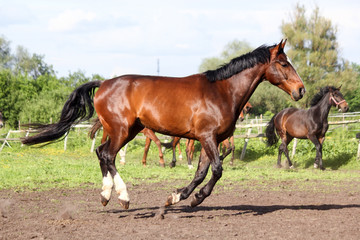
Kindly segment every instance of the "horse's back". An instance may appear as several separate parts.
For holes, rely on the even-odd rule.
[[[191,119],[196,111],[196,106],[204,102],[202,97],[209,84],[201,74],[181,78],[135,75],[125,75],[113,79],[105,80],[96,93],[94,101],[95,108],[98,114],[100,119],[113,122],[112,126],[121,119],[128,118],[128,122],[133,121],[136,119],[144,126],[158,132],[174,135],[183,135],[191,129],[193,123]],[[167,129],[173,129],[173,132],[167,132]]]
[[[293,108],[288,108],[283,110],[276,115],[275,120],[275,126],[278,131],[282,131],[285,132],[290,135],[297,138],[306,138],[306,136],[308,132],[306,125],[307,115],[307,110],[300,109],[292,107]]]

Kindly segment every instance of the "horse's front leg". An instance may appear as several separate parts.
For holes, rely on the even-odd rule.
[[[208,183],[202,188],[200,190],[198,193],[196,193],[192,201],[191,202],[191,206],[194,207],[198,205],[204,201],[204,199],[210,195],[217,181],[221,178],[222,174],[222,162],[221,162],[217,148],[217,145],[215,141],[211,141],[203,142],[201,141],[202,145],[205,150],[207,157],[209,160],[211,164],[212,170],[212,176]]]
[[[207,174],[210,164],[209,160],[205,152],[202,148],[200,156],[197,170],[195,174],[195,176],[191,183],[186,187],[177,190],[176,193],[172,193],[168,198],[165,204],[165,206],[169,206],[177,203],[182,200],[187,199],[196,187],[203,182]]]
[[[322,158],[322,145],[317,137],[313,135],[309,135],[308,137],[314,144],[316,148],[316,155],[314,163],[314,168],[321,168],[319,169],[324,170]]]

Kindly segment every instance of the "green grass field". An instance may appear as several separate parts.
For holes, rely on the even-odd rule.
[[[236,139],[236,160],[233,166],[229,165],[230,155],[225,160],[223,166],[224,170],[223,176],[218,185],[230,188],[232,183],[241,184],[245,187],[251,187],[253,182],[260,182],[264,188],[270,183],[286,181],[291,181],[301,188],[313,188],[314,181],[320,180],[330,185],[343,182],[340,184],[356,182],[360,180],[360,161],[356,159],[358,141],[352,132],[339,129],[328,135],[323,147],[323,158],[326,171],[322,171],[313,169],[313,163],[315,156],[315,148],[309,140],[299,140],[297,152],[293,160],[296,166],[295,170],[275,168],[277,156],[277,147],[268,148],[261,138],[250,139],[244,161],[240,161],[239,158],[245,139]],[[63,142],[54,143],[41,148],[22,146],[18,143],[11,143],[12,148],[6,147],[0,153],[0,189],[13,189],[17,191],[39,191],[54,188],[92,187],[101,188],[102,177],[97,158],[95,153],[90,153],[91,142],[83,131],[73,131],[69,136],[67,151],[63,150]],[[161,168],[158,164],[158,149],[152,142],[147,161],[149,166],[143,168],[141,161],[143,152],[144,140],[136,139],[129,144],[126,158],[127,164],[123,166],[117,163],[118,170],[125,182],[134,185],[167,181],[190,182],[194,175],[197,164],[200,145],[196,145],[197,150],[193,163],[195,168],[191,170],[187,169],[184,141],[181,142],[184,159],[178,163],[176,168]],[[168,149],[165,153],[165,160],[168,165],[172,157],[172,152]],[[292,142],[288,149],[292,150]]]

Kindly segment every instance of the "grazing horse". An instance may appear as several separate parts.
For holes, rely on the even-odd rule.
[[[211,194],[213,188],[222,175],[222,166],[218,150],[218,144],[234,132],[236,122],[242,109],[260,83],[265,80],[285,91],[296,101],[302,98],[305,92],[304,84],[286,56],[284,49],[286,41],[270,46],[261,46],[251,52],[238,57],[217,69],[181,78],[177,77],[150,76],[140,75],[126,75],[103,81],[94,81],[83,84],[72,92],[62,110],[59,122],[45,125],[37,125],[38,134],[22,139],[23,144],[32,145],[56,140],[64,136],[74,124],[87,120],[93,116],[95,109],[105,131],[108,135],[108,139],[96,149],[103,178],[103,185],[101,195],[101,202],[105,207],[110,199],[113,187],[118,194],[119,202],[126,210],[129,206],[130,200],[126,186],[115,166],[115,158],[119,150],[136,136],[145,127],[162,134],[198,140],[202,147],[198,167],[193,180],[188,186],[178,190],[167,198],[165,205],[168,206],[188,198],[195,188],[204,181],[211,164],[212,170],[212,178],[194,196],[191,202],[191,206],[196,206]]]
[[[4,127],[5,125],[5,123],[2,112],[0,110],[0,128]]]
[[[308,110],[293,108],[287,108],[274,115],[268,124],[266,131],[267,142],[270,147],[278,142],[278,138],[275,133],[275,128],[277,134],[281,139],[282,143],[279,147],[277,166],[281,168],[281,156],[283,152],[288,160],[289,167],[293,167],[289,157],[287,146],[293,138],[306,139],[310,139],[314,144],[316,148],[316,156],[314,166],[316,168],[320,167],[323,171],[322,152],[322,145],[325,139],[325,135],[328,129],[328,116],[331,106],[334,106],[341,109],[342,112],[346,112],[349,108],[348,105],[340,91],[340,88],[336,88],[331,86],[328,86],[321,89],[313,98],[310,104],[311,106]]]

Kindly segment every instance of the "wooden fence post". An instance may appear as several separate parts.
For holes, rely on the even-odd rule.
[[[10,129],[6,136],[4,141],[0,149],[1,152],[3,148],[4,148],[5,144],[9,146],[11,149],[11,147],[7,140],[8,139],[11,132],[11,131]]]
[[[67,144],[68,136],[69,132],[67,132],[64,140],[64,150],[65,152],[67,148]]]
[[[93,152],[94,150],[96,140],[97,134],[97,132],[95,132],[94,138],[93,138],[90,152]]]
[[[243,160],[245,156],[247,146],[249,139],[250,133],[251,135],[252,127],[249,127],[248,132],[247,130],[247,134],[246,136],[244,145],[243,149],[241,153],[240,160]],[[253,122],[253,121],[251,121],[250,123],[252,126]]]
[[[296,138],[294,138],[294,140],[292,152],[291,158],[293,158],[296,152],[297,142],[298,144],[298,139]]]

